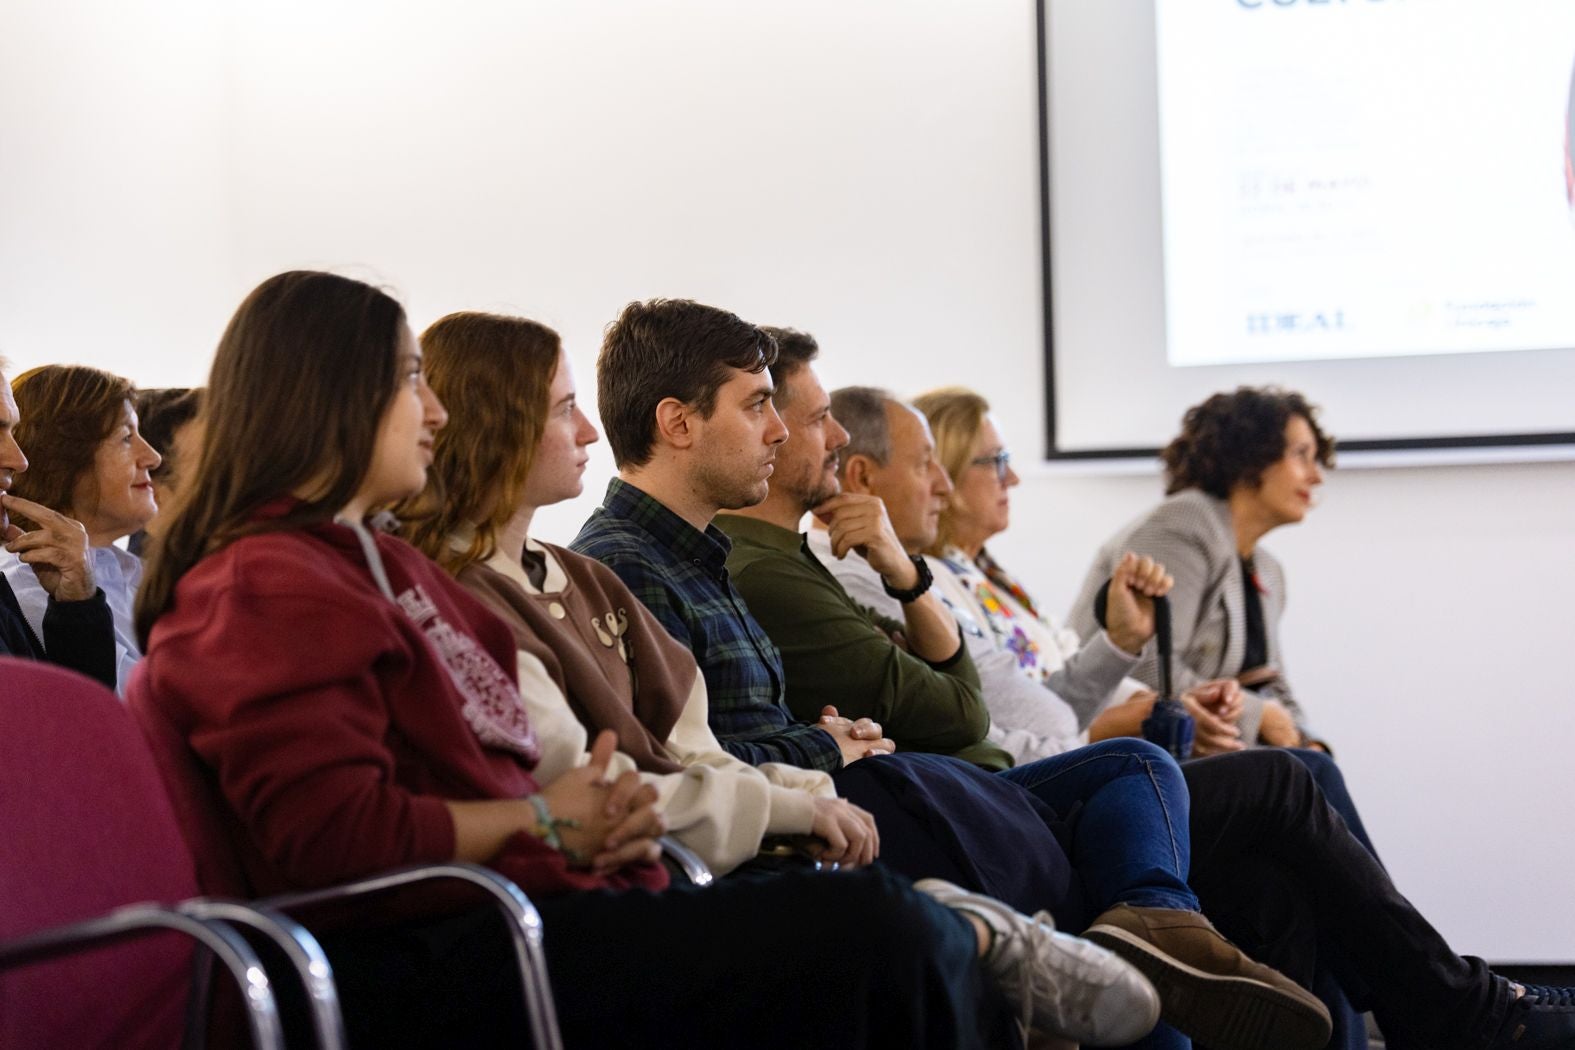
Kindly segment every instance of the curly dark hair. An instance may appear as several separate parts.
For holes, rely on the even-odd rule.
[[[1256,486],[1265,470],[1285,455],[1285,429],[1292,416],[1300,416],[1310,425],[1317,444],[1316,458],[1324,468],[1334,465],[1334,440],[1322,431],[1316,419],[1317,408],[1301,394],[1275,387],[1241,387],[1232,392],[1216,394],[1187,410],[1183,418],[1181,432],[1161,453],[1165,467],[1167,496],[1194,487],[1223,500],[1239,482]]]

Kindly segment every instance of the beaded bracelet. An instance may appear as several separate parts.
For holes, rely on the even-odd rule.
[[[576,851],[566,847],[559,832],[560,828],[578,829],[582,825],[577,819],[553,817],[543,795],[536,794],[528,797],[536,813],[539,830],[534,833],[550,847],[564,854],[573,863],[584,863],[585,858]]]

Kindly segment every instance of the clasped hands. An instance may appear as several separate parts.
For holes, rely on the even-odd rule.
[[[1196,724],[1192,757],[1201,757],[1242,750],[1247,747],[1238,724],[1244,705],[1244,689],[1237,679],[1228,678],[1207,681],[1182,693],[1180,700]],[[1269,699],[1264,702],[1258,740],[1262,743],[1277,746],[1299,746],[1300,732],[1288,710],[1277,700]],[[1128,702],[1143,702],[1152,706],[1156,695],[1148,690],[1133,696]]]
[[[604,730],[595,738],[588,763],[560,775],[539,791],[554,818],[565,822],[557,826],[565,854],[574,866],[586,867],[598,874],[606,874],[632,864],[654,862],[660,859],[659,837],[666,831],[665,822],[656,809],[658,795],[655,788],[642,782],[637,772],[630,770],[609,781],[608,771],[618,740],[613,730]]]
[[[855,721],[840,715],[834,706],[827,705],[822,708],[821,716],[816,727],[830,734],[836,741],[842,753],[844,766],[871,755],[894,753],[896,749],[894,741],[884,737],[882,726],[868,718],[861,718]]]
[[[1201,757],[1245,749],[1238,724],[1243,708],[1243,690],[1235,679],[1218,679],[1206,682],[1185,691],[1179,699],[1194,721],[1195,733],[1191,757]],[[1145,716],[1157,699],[1157,694],[1147,689],[1132,695],[1125,703],[1145,705],[1141,709]]]

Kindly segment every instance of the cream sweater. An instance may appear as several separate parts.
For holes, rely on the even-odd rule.
[[[687,702],[664,743],[669,757],[686,768],[678,774],[640,773],[642,779],[656,788],[669,833],[700,855],[718,876],[756,855],[765,836],[810,833],[815,797],[834,798],[837,792],[826,773],[775,763],[752,766],[733,758],[719,744],[709,726],[704,677],[696,672]],[[523,648],[518,651],[519,686],[542,751],[535,774],[542,783],[588,761],[588,734],[542,659]],[[592,618],[602,611],[583,608],[572,579],[584,558],[559,548],[547,548],[530,541],[530,548],[546,554],[547,576],[540,591],[533,587],[522,566],[497,553],[484,565],[527,594],[556,595],[566,611],[564,632],[548,644],[584,644],[581,634],[568,629],[570,617]],[[471,589],[514,627],[518,621],[489,594]],[[615,775],[636,768],[632,759],[621,753],[615,755],[610,772]],[[629,594],[627,608],[638,608],[637,599]]]

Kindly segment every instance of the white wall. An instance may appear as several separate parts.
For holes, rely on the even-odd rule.
[[[600,328],[631,298],[684,294],[818,335],[827,383],[882,382],[909,393],[943,382],[969,381],[994,400],[1021,460],[1042,448],[1034,22],[1029,0],[747,3],[717,1],[477,3],[446,11],[425,3],[115,4],[9,0],[0,17],[0,347],[19,367],[53,359],[98,362],[146,383],[197,382],[228,311],[257,280],[285,266],[331,266],[393,283],[418,326],[459,307],[516,309],[558,326],[588,387]],[[1575,916],[1549,903],[1567,893],[1574,854],[1562,813],[1575,781],[1561,755],[1575,743],[1557,660],[1565,641],[1561,594],[1575,592],[1575,467],[1555,465],[1336,473],[1312,523],[1272,540],[1293,574],[1286,643],[1299,687],[1334,741],[1387,863],[1459,948],[1500,959],[1575,959]],[[1096,542],[1158,495],[1157,478],[1030,473],[1016,504],[1016,531],[998,546],[1055,608],[1068,599]],[[543,534],[568,537],[595,501],[600,482],[579,502],[542,515]],[[590,476],[611,473],[601,450]]]

